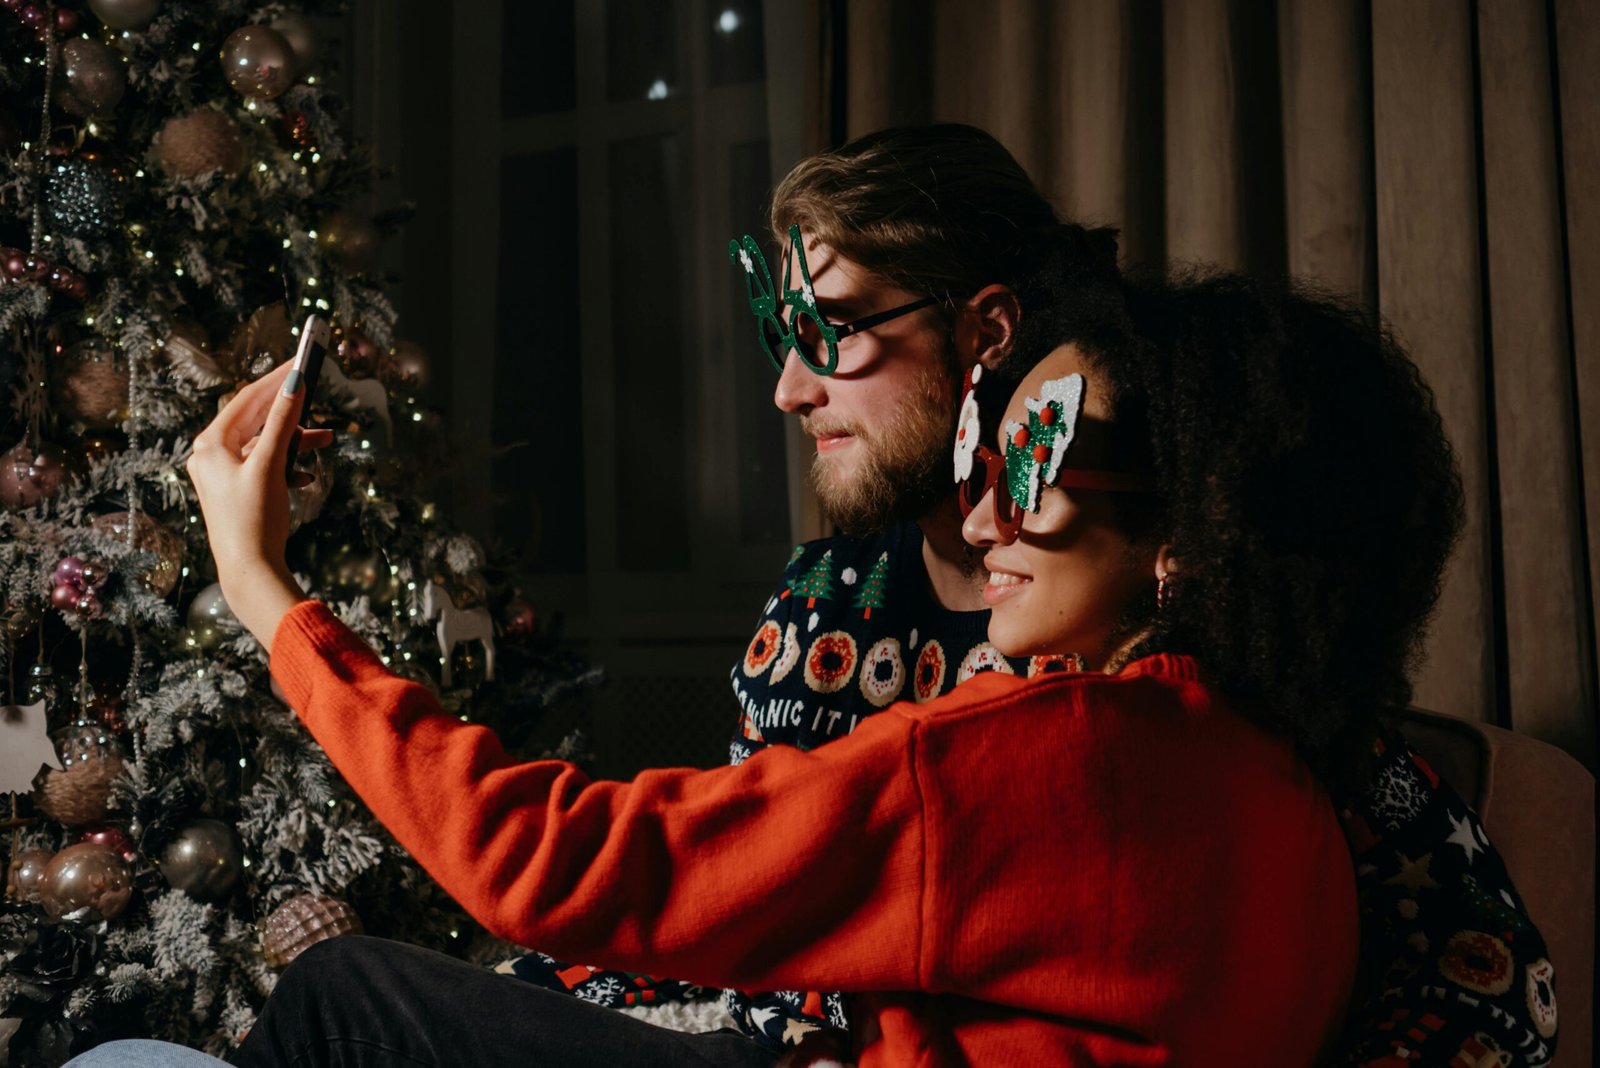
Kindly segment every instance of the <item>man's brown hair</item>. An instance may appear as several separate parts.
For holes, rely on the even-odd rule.
[[[985,131],[958,123],[880,130],[800,162],[773,192],[771,227],[780,249],[786,243],[790,225],[798,224],[808,244],[819,241],[899,288],[938,297],[948,307],[994,282],[1015,288],[1043,247],[1061,240],[1083,240],[1086,256],[1115,277],[1116,241],[1114,229],[1089,230],[1061,223],[1052,207],[1007,149]]]

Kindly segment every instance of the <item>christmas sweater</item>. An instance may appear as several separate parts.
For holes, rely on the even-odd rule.
[[[1545,1065],[1555,1053],[1557,1024],[1554,972],[1542,940],[1475,813],[1395,732],[1378,743],[1381,760],[1372,788],[1362,796],[1336,798],[1356,862],[1362,919],[1362,978],[1340,1060],[1373,1068],[1397,1068],[1402,1064]],[[732,679],[741,714],[729,755],[735,764],[774,743],[809,749],[846,734],[893,699],[929,701],[982,671],[1034,676],[1070,667],[1061,657],[1006,658],[987,641],[988,611],[960,612],[939,607],[929,591],[919,528],[909,523],[869,538],[834,537],[797,546]],[[773,1049],[820,1025],[848,1026],[845,999],[833,993],[727,994],[724,1001],[737,1022]]]
[[[1291,748],[1234,714],[1185,657],[1150,656],[1114,676],[1070,672],[1030,681],[988,672],[941,699],[897,703],[816,750],[772,745],[727,768],[647,770],[630,783],[592,781],[564,761],[513,762],[492,732],[449,715],[425,687],[390,674],[363,642],[320,604],[306,601],[286,614],[275,634],[270,666],[288,702],[357,793],[419,863],[493,934],[567,957],[738,989],[837,989],[855,994],[859,1068],[914,1064],[1310,1064],[1337,1030],[1358,960],[1354,874],[1333,806]]]

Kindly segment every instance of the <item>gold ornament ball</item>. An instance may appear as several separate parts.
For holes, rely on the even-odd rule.
[[[194,178],[213,172],[219,172],[229,177],[236,176],[244,165],[244,148],[237,125],[225,115],[208,108],[203,108],[169,119],[158,132],[152,142],[151,155],[156,164],[169,175],[180,178]]]
[[[267,373],[293,354],[296,340],[292,333],[290,320],[283,304],[275,303],[257,309],[248,319],[235,330],[228,347],[227,357],[232,377],[239,380],[253,380]]]
[[[6,900],[14,903],[27,904],[39,903],[44,872],[54,854],[50,850],[34,849],[21,851],[12,857],[9,867],[5,891]]]
[[[109,429],[121,424],[127,417],[129,370],[127,362],[108,341],[92,336],[77,342],[67,348],[51,371],[51,400],[55,410],[91,429]]]
[[[339,265],[351,273],[361,273],[370,267],[379,238],[377,230],[370,220],[341,210],[329,216],[318,230],[318,240],[326,252],[335,258]]]
[[[57,750],[63,766],[62,770],[47,769],[33,792],[37,809],[46,816],[68,826],[80,826],[105,820],[109,810],[108,804],[114,783],[123,772],[124,762],[113,734],[102,725],[80,719],[56,735]]]
[[[263,957],[271,968],[284,968],[313,944],[341,935],[362,933],[362,925],[354,910],[345,902],[337,898],[307,893],[290,899],[272,911],[263,923],[262,938]]]
[[[52,858],[42,874],[40,901],[46,912],[54,918],[80,917],[91,922],[114,919],[122,913],[131,899],[133,888],[133,872],[131,866],[112,849],[98,843],[84,842],[63,849]]]
[[[105,430],[87,430],[78,440],[75,446],[75,457],[85,470],[90,469],[122,451],[128,445],[125,439],[118,431],[107,429]]]
[[[177,586],[184,557],[184,544],[180,536],[143,512],[131,515],[134,547],[155,554],[158,562],[153,568],[139,576],[142,582],[159,597],[166,597]],[[93,527],[125,541],[129,538],[130,513],[123,511],[98,516],[92,522]]]
[[[20,602],[6,602],[0,612],[0,630],[8,640],[15,641],[30,631],[42,618],[37,606],[30,602]]]
[[[430,380],[431,367],[427,352],[419,345],[409,340],[402,340],[397,342],[390,351],[390,366],[394,375],[409,387],[418,390],[426,389]]]
[[[84,117],[91,117],[104,114],[115,108],[126,90],[126,77],[121,57],[99,40],[86,37],[76,37],[66,40],[60,47],[59,69],[62,81],[57,96],[61,106],[71,113]]]
[[[220,56],[225,78],[233,89],[247,97],[259,99],[276,99],[293,84],[295,77],[295,57],[292,49],[281,33],[265,25],[250,25],[234,31],[224,42]]]

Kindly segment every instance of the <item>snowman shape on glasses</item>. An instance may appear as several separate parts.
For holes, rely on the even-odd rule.
[[[1009,543],[1019,535],[1024,510],[1038,514],[1042,489],[1047,485],[1067,489],[1146,493],[1151,487],[1151,480],[1142,474],[1065,466],[1064,462],[1082,412],[1086,385],[1083,374],[1075,373],[1043,383],[1038,397],[1024,398],[1027,422],[1007,421],[1003,428],[1004,457],[980,443],[981,421],[975,392],[982,375],[982,365],[975,365],[969,373],[958,419],[953,461],[962,516],[969,515],[992,489],[996,529],[1001,541]]]
[[[926,297],[842,324],[830,323],[819,310],[805,254],[805,246],[798,223],[788,229],[790,255],[785,258],[781,300],[765,257],[751,235],[729,242],[729,260],[742,266],[750,309],[756,318],[761,346],[776,369],[782,372],[789,351],[793,350],[807,369],[821,376],[832,375],[838,367],[838,341],[939,302],[933,297]],[[797,261],[800,273],[800,288],[791,288],[791,268]],[[781,312],[788,309],[787,319]]]

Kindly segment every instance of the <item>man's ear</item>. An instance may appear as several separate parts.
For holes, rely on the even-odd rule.
[[[959,311],[955,325],[955,340],[963,368],[979,362],[988,370],[996,368],[1011,352],[1015,344],[1021,311],[1016,295],[1005,285],[991,284],[978,291]]]

